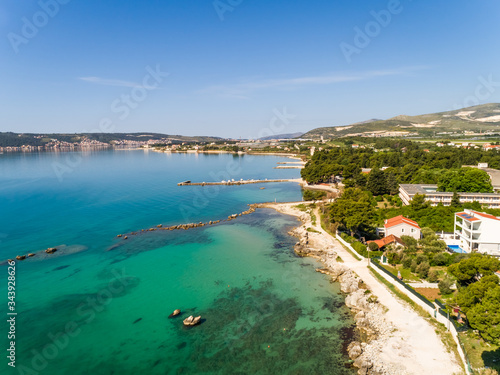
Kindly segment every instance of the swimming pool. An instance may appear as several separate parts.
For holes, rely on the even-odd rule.
[[[458,245],[447,245],[448,248],[452,251],[456,253],[466,253],[466,251],[465,251]]]

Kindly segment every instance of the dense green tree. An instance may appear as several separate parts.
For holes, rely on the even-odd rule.
[[[470,257],[463,259],[458,263],[453,264],[448,267],[448,271],[457,278],[458,282],[463,285],[467,285],[475,281],[477,281],[484,276],[491,275],[495,272],[500,269],[500,260],[491,256],[482,254],[474,253]]]
[[[467,313],[469,309],[477,304],[482,302],[485,295],[488,290],[495,287],[499,285],[499,278],[495,275],[490,275],[482,277],[478,282],[472,283],[466,287],[461,288],[457,296],[457,302],[462,310]]]
[[[373,168],[367,178],[366,188],[374,195],[383,195],[389,193],[387,186],[385,173],[377,168]]]
[[[458,170],[451,170],[444,173],[438,180],[438,191],[459,192],[480,192],[484,193],[493,192],[493,188],[489,176],[485,171],[475,168],[462,168]]]
[[[436,266],[444,266],[449,264],[451,260],[451,256],[448,254],[444,252],[442,252],[440,253],[435,255],[432,260],[432,264]]]
[[[442,251],[446,249],[446,244],[444,241],[440,240],[438,235],[431,228],[425,227],[421,229],[422,237],[419,241],[419,245],[423,247],[424,252],[436,253]]]
[[[303,197],[305,201],[316,200],[320,200],[326,196],[326,192],[325,191],[311,190],[304,189],[303,192]]]
[[[416,247],[418,243],[417,239],[416,239],[413,237],[408,235],[405,235],[401,236],[401,239],[404,243],[407,248],[412,247]]]
[[[372,198],[370,194],[358,188],[349,188],[344,191],[344,194],[333,203],[330,209],[330,216],[332,221],[340,224],[347,229],[351,231],[352,234],[368,228],[372,222],[372,218],[374,211]]]
[[[396,175],[392,169],[391,169],[384,171],[386,175],[386,188],[389,194],[394,195],[398,194],[399,192],[399,186]]]
[[[460,198],[456,190],[453,193],[452,199],[451,202],[451,207],[455,207],[460,208],[462,206],[460,200]]]
[[[498,285],[487,290],[484,295],[481,302],[477,304],[468,311],[467,318],[471,327],[478,330],[483,338],[496,344],[500,343],[500,286]]]
[[[429,282],[434,283],[438,281],[438,272],[435,270],[430,270],[428,274],[428,280]]]
[[[405,255],[402,260],[402,262],[403,268],[407,269],[411,269],[410,268],[413,260],[411,256]]]
[[[453,282],[447,275],[443,280],[439,281],[438,286],[441,294],[444,295],[452,293],[453,291],[451,288],[453,284]]]
[[[430,268],[430,266],[429,262],[423,262],[417,266],[416,271],[420,278],[427,278]]]
[[[342,176],[345,178],[353,178],[357,175],[361,173],[361,167],[354,163],[350,163],[343,168]]]
[[[422,194],[415,194],[409,205],[411,210],[414,212],[419,213],[417,212],[426,209],[430,207],[430,202],[426,201],[426,196]]]

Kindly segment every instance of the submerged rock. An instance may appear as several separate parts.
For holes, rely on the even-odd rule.
[[[350,359],[354,360],[359,357],[362,353],[362,348],[360,343],[356,341],[350,343],[347,349]]]

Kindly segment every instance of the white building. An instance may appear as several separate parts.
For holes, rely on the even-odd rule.
[[[421,239],[421,231],[418,223],[401,215],[389,219],[387,219],[384,224],[385,234],[386,237],[393,235],[397,237],[404,235],[410,236],[416,239]]]
[[[453,194],[452,192],[437,192],[437,185],[429,184],[400,184],[399,195],[404,205],[409,205],[411,201],[416,194],[425,195],[425,200],[430,202],[432,206],[436,206],[441,203],[445,206],[449,206],[452,200]],[[489,208],[500,208],[500,194],[496,193],[476,193],[458,192],[460,203],[471,203],[475,201],[479,202],[481,205],[485,205]]]
[[[460,243],[460,247],[467,252],[477,252],[500,256],[500,218],[484,213],[466,209],[464,212],[455,213],[455,220],[454,233],[458,236]]]

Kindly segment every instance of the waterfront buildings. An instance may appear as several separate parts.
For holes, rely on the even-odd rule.
[[[500,256],[500,218],[484,213],[466,209],[463,212],[455,213],[454,232],[460,242],[460,247],[467,252],[473,252],[475,251],[492,255]]]

